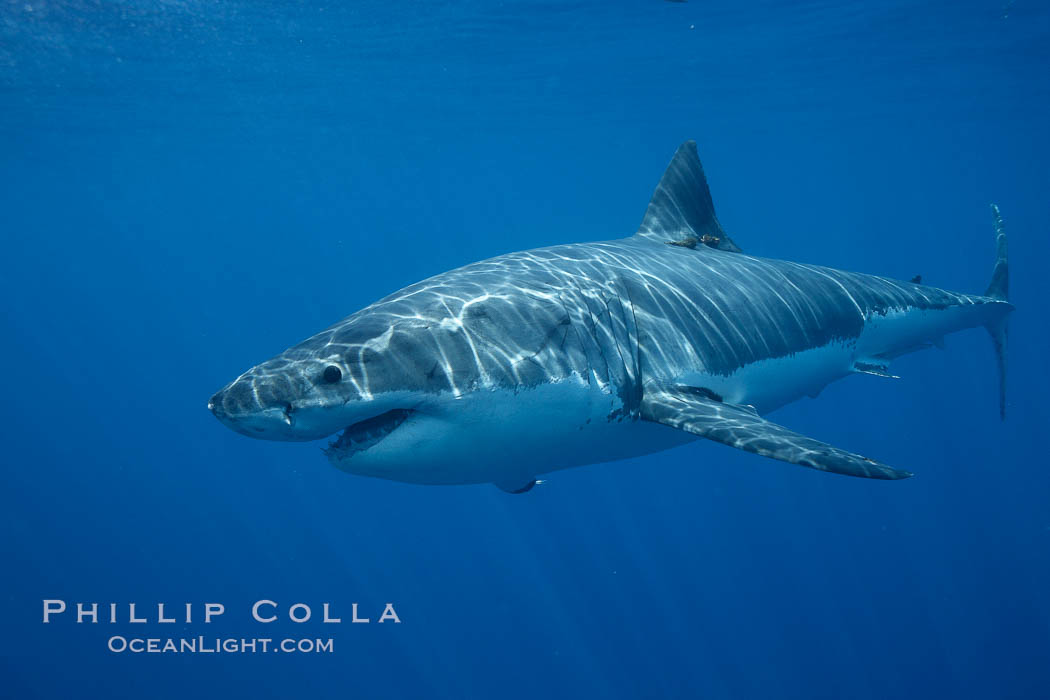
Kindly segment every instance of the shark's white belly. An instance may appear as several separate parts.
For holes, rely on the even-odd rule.
[[[699,371],[684,372],[678,383],[709,389],[728,403],[754,406],[759,413],[764,413],[806,396],[814,396],[829,383],[850,374],[854,355],[852,343],[834,342],[824,346],[799,352],[788,356],[763,360],[745,365],[729,375],[720,375]]]
[[[695,436],[661,425],[620,417],[621,400],[616,395],[599,390],[581,379],[574,379],[515,390],[497,389],[472,392],[456,399],[435,402],[441,409],[429,412],[425,407],[376,445],[336,466],[352,473],[412,483],[433,484],[526,483],[537,475],[571,467],[615,460],[651,453],[696,440]]]

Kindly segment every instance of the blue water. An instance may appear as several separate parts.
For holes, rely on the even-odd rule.
[[[1050,679],[1050,476],[1046,454],[1050,167],[1050,7],[1040,2],[634,2],[74,3],[25,0],[0,6],[0,262],[3,476],[0,498],[0,693],[3,697],[618,698],[1044,698]],[[703,442],[639,459],[560,472],[525,496],[508,496],[490,486],[420,487],[347,476],[331,468],[314,446],[248,440],[222,427],[204,407],[211,393],[242,371],[390,291],[446,269],[511,250],[631,234],[673,149],[686,138],[697,139],[722,224],[747,252],[909,279],[961,291],[983,291],[993,265],[990,201],[1000,204],[1011,237],[1013,301],[1008,419],[999,423],[992,349],[979,329],[894,363],[900,381],[853,377],[775,414],[777,422],[918,474],[905,482],[875,482],[817,473]],[[112,635],[333,638],[333,654],[131,654],[106,650]],[[76,624],[71,612],[42,625],[43,599],[140,605],[197,606],[192,624]],[[254,623],[248,611],[259,599],[310,604],[316,616],[308,623]],[[204,602],[224,602],[227,614],[207,626],[200,622]],[[375,622],[386,602],[394,602],[401,624]],[[325,601],[344,624],[318,622]],[[349,624],[353,601],[372,624]]]

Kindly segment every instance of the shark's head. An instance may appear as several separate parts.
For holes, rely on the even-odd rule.
[[[362,425],[374,433],[381,428],[393,429],[431,396],[441,391],[444,375],[434,361],[436,354],[428,322],[411,318],[396,319],[384,314],[358,314],[248,370],[210,398],[208,408],[229,428],[253,438],[288,441],[319,440],[355,425]]]
[[[564,380],[580,375],[572,360],[583,362],[562,305],[538,297],[496,298],[483,293],[466,299],[418,293],[409,288],[398,299],[376,303],[241,375],[209,399],[209,408],[222,423],[245,436],[270,440],[305,441],[332,438],[326,453],[335,466],[350,472],[440,484],[454,478],[440,473],[443,464],[458,469],[490,450],[493,458],[506,456],[508,442],[517,442],[523,425],[508,423],[508,413],[531,411],[547,422],[558,410],[537,411],[519,394],[533,388],[535,398],[552,387],[579,386]],[[587,399],[572,396],[558,403],[574,416],[588,409]]]

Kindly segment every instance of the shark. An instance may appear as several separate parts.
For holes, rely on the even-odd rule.
[[[348,473],[417,484],[494,484],[508,493],[525,493],[551,471],[645,455],[704,439],[780,461],[849,476],[895,480],[912,474],[788,429],[764,416],[802,397],[816,397],[827,384],[856,373],[889,378],[892,359],[942,342],[944,335],[968,328],[985,327],[992,339],[998,366],[1000,416],[1005,418],[1006,340],[1009,314],[1007,241],[998,207],[992,204],[996,254],[990,284],[983,294],[964,294],[906,281],[745,254],[724,230],[717,218],[695,142],[686,141],[677,150],[652,197],[638,231],[626,238],[555,246],[510,253],[448,271],[394,292],[238,376],[209,399],[208,408],[225,426],[252,438],[287,441],[329,440],[323,452],[334,466]]]

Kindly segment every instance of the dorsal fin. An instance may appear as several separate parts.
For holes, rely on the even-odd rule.
[[[660,242],[695,247],[697,243],[703,243],[711,247],[730,252],[741,252],[723,230],[717,219],[704,173],[697,152],[696,143],[690,139],[680,146],[656,188],[641,225],[636,235]]]

